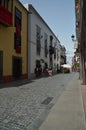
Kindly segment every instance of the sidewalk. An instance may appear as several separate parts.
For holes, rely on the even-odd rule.
[[[39,130],[86,130],[85,118],[83,102],[81,91],[81,83],[79,79],[78,78],[78,74],[76,73],[71,81],[66,88],[66,89],[57,102],[51,110],[48,116],[41,126],[40,126]]]

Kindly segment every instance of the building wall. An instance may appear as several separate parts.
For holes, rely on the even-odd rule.
[[[15,30],[12,26],[12,28],[10,27],[6,27],[2,25],[0,25],[0,37],[1,35],[0,41],[1,45],[0,43],[0,50],[3,51],[3,75],[4,77],[8,77],[11,78],[12,74],[12,54],[14,50],[13,51],[14,46],[13,48],[13,43],[14,35],[13,35]]]
[[[61,51],[60,46],[60,42],[57,47],[57,60],[58,68],[59,70],[61,65],[60,62],[61,64],[60,59],[61,61],[60,55]]]
[[[44,32],[49,35],[49,33],[45,26],[36,14],[32,14],[31,17],[31,26],[30,24],[31,28],[31,29],[29,33],[31,33],[31,39],[28,40],[30,40],[31,50],[31,61],[29,62],[31,67],[30,69],[32,74],[33,72],[34,74],[35,64],[36,60],[44,59],[47,63],[48,62],[49,65],[49,59],[48,61],[49,57],[48,59],[49,55],[48,56],[46,59],[44,56]],[[36,49],[36,25],[40,25],[39,26],[41,29],[41,34],[43,37],[41,40],[41,52],[40,56],[37,56]],[[49,45],[49,37],[48,39],[48,47]]]
[[[16,55],[22,57],[22,74],[23,76],[26,75],[25,77],[27,77],[27,48],[28,44],[27,46],[28,42],[27,44],[28,40],[27,42],[28,36],[27,37],[28,30],[27,26],[28,26],[27,22],[28,18],[28,13],[21,3],[20,3],[16,0],[15,0],[13,6],[13,13],[15,14],[14,8],[15,10],[15,5],[22,13],[22,23],[21,36],[21,54],[17,55],[15,52],[15,49],[14,52],[15,57]]]
[[[8,27],[1,23],[0,24],[0,51],[3,51],[3,78],[5,82],[7,82],[11,81],[13,77],[12,78],[13,72],[13,59],[14,55],[16,57],[21,57],[22,59],[22,75],[25,79],[27,76],[27,12],[21,4],[21,3],[16,0],[14,1],[13,2],[13,6],[12,4],[13,8],[12,12],[13,18],[13,25]],[[14,26],[15,10],[15,5],[22,13],[22,23],[21,38],[22,36],[21,40],[22,38],[21,43],[21,53],[16,53],[15,49],[14,48],[14,34],[16,30],[15,26]]]
[[[34,70],[36,66],[36,60],[37,60],[43,59],[45,63],[46,62],[48,63],[48,67],[50,66],[49,59],[49,52],[46,59],[46,56],[45,58],[44,51],[44,33],[46,33],[48,37],[47,42],[48,40],[47,44],[48,42],[48,49],[49,51],[50,41],[50,35],[54,36],[53,37],[53,43],[52,43],[54,47],[55,42],[58,46],[58,40],[57,38],[45,22],[35,9],[31,6],[29,6],[29,10],[30,14],[28,15],[29,19],[29,38],[28,51],[31,52],[27,54],[29,54],[28,57],[29,60],[28,61],[29,68],[28,73],[30,74],[28,74],[29,76],[34,75]],[[42,35],[41,42],[41,51],[40,56],[37,55],[36,50],[36,28],[37,24],[41,29],[41,37]],[[56,59],[54,62],[54,55],[52,55],[53,61],[53,68],[56,63],[57,65],[57,63]],[[57,60],[57,57],[56,58]]]
[[[79,56],[80,54],[80,77],[82,80],[82,82],[85,86],[86,84],[86,28],[85,30],[86,26],[86,14],[85,16],[86,12],[86,1],[84,0],[79,0],[75,1],[75,8],[76,18],[76,22],[78,22],[78,27],[76,23],[76,35],[78,43],[78,47],[76,51],[77,53],[77,50],[79,54],[80,52]]]

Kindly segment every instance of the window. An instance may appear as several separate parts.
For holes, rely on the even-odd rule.
[[[54,59],[56,59],[56,48],[54,46]]]
[[[15,34],[17,33],[14,33],[14,49],[16,49],[16,47],[21,46],[21,35],[20,37]]]
[[[22,14],[15,6],[15,22],[16,32],[14,34],[14,49],[19,48],[17,47],[21,47],[21,28],[22,18]]]
[[[47,42],[47,34],[45,32],[44,37],[44,52],[46,58],[48,53]]]
[[[22,14],[15,6],[15,27],[17,27],[17,25],[20,25],[21,28],[22,18]]]
[[[4,6],[7,10],[8,8],[8,0],[5,0]]]
[[[5,7],[5,1],[4,0],[0,0],[0,4],[4,7]]]
[[[41,30],[39,26],[37,24],[36,28],[37,26],[36,30],[37,28],[36,33],[36,47],[37,55],[40,55],[41,49],[41,37],[40,39],[41,35],[40,37],[41,33]]]
[[[8,9],[8,2],[10,1],[6,0],[0,0],[0,4],[5,8]]]
[[[39,69],[40,65],[40,60],[36,60],[36,67],[38,67]]]
[[[0,4],[2,4],[2,0],[0,0]]]

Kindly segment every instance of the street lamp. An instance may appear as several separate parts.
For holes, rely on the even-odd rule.
[[[71,36],[73,43],[74,41],[74,49],[75,49],[77,50],[73,53],[75,54],[74,57],[75,60],[73,62],[73,66],[77,71],[78,67],[77,64],[80,64],[80,59],[79,61],[80,57],[78,49],[79,46],[77,45],[79,45],[77,39],[76,40],[74,35]]]
[[[77,39],[76,40],[74,35],[71,36],[71,37],[74,44],[74,49],[77,49],[78,48],[78,44]]]
[[[77,41],[76,39],[75,41],[75,36],[73,34],[71,37],[73,42]]]

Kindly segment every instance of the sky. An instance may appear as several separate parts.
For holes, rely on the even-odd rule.
[[[63,45],[64,45],[66,49],[67,55],[67,62],[70,63],[71,63],[71,58],[73,57],[75,49],[74,51],[74,43],[72,41],[71,36],[72,34],[75,35],[75,4],[75,0],[20,0],[20,2],[24,4],[29,3],[27,4],[32,4],[33,6],[41,16],[51,29],[55,34],[59,40],[62,46]]]

